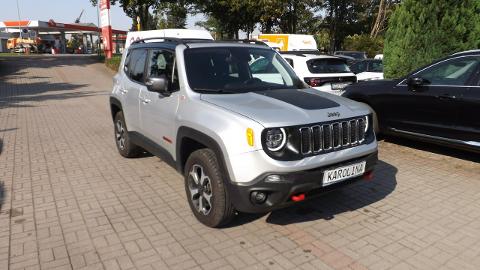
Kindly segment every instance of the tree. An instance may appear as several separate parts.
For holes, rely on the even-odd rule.
[[[389,78],[396,78],[404,76],[413,70],[437,59],[455,52],[471,49],[480,48],[480,1],[476,0],[404,0],[395,10],[389,22],[389,28],[386,33],[384,53],[385,76]]]
[[[389,17],[395,5],[399,3],[401,1],[399,0],[376,0],[373,2],[377,2],[379,1],[378,5],[376,4],[373,6],[378,6],[378,10],[375,21],[371,30],[370,35],[371,38],[375,38],[386,29],[386,25]],[[372,17],[373,19],[373,15],[372,13]]]
[[[355,35],[347,36],[344,41],[344,45],[343,46],[345,50],[360,51],[365,51],[369,57],[373,57],[377,54],[382,53],[383,49],[383,38],[380,36],[374,38],[369,35],[365,34],[360,35],[356,34]]]
[[[324,10],[325,16],[323,25],[327,26],[329,30],[330,42],[330,51],[334,51],[340,48],[346,36],[356,34],[361,34],[367,31],[370,24],[369,21],[371,17],[368,12],[368,8],[371,7],[371,1],[363,0],[324,0],[321,6]]]
[[[136,23],[137,15],[140,19],[140,23],[142,30],[147,30],[156,29],[156,23],[154,17],[150,12],[151,9],[157,9],[160,4],[166,2],[175,2],[172,0],[109,0],[112,5],[119,3],[128,17],[132,18],[134,26]],[[90,0],[92,5],[96,6],[99,0]]]
[[[165,2],[160,4],[155,12],[157,14],[158,20],[157,28],[161,29],[172,28],[185,28],[186,25],[187,15],[189,11],[189,6],[186,0],[179,0],[174,2]]]

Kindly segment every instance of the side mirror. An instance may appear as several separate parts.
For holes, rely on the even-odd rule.
[[[411,77],[407,79],[407,85],[413,88],[418,88],[425,85],[429,83],[429,81],[424,79],[420,77]]]
[[[145,85],[146,85],[148,90],[152,92],[156,92],[161,94],[164,96],[169,96],[170,94],[170,92],[168,90],[168,84],[166,78],[160,77],[151,77],[147,79]]]

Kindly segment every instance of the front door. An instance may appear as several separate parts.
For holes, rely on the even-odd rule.
[[[175,145],[176,129],[174,125],[179,102],[179,84],[174,52],[169,50],[157,49],[153,49],[148,52],[147,71],[147,77],[163,77],[167,79],[168,83],[168,90],[171,94],[167,96],[154,92],[148,91],[145,87],[140,94],[140,116],[142,124],[142,129],[147,137],[171,153],[174,152]]]
[[[145,88],[144,81],[144,73],[147,54],[147,50],[143,49],[134,49],[128,54],[126,61],[127,62],[124,68],[126,79],[122,80],[120,92],[122,93],[124,103],[123,105],[124,115],[127,127],[129,131],[138,131],[140,127],[139,114],[139,97],[141,89]]]

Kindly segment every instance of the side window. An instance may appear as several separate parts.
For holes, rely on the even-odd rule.
[[[383,65],[382,61],[371,61],[369,64],[368,71],[371,72],[383,72]]]
[[[144,74],[146,58],[147,51],[143,49],[135,49],[137,50],[133,50],[129,58],[128,68],[129,72],[129,76],[132,80],[143,83],[144,79]]]
[[[358,62],[350,66],[350,70],[355,73],[360,73],[366,71],[366,63],[363,61],[359,62]]]
[[[425,79],[429,81],[431,85],[469,85],[473,84],[470,80],[479,66],[480,56],[468,56],[449,60],[445,61],[418,73],[415,75]]]
[[[294,67],[294,64],[293,59],[287,58],[284,59],[289,63],[289,65],[292,67]]]
[[[169,83],[168,90],[172,92],[179,89],[179,82],[174,53],[169,51],[163,50],[151,50],[149,54],[149,62],[147,67],[148,77],[162,77],[166,78]]]

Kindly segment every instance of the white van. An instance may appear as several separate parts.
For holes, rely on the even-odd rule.
[[[157,38],[168,37],[173,38],[192,39],[196,39],[213,40],[213,38],[209,32],[205,30],[180,29],[163,29],[161,30],[137,31],[128,32],[126,41],[125,48],[129,47],[131,43],[138,40],[148,38]]]
[[[266,43],[271,47],[276,47],[280,48],[280,51],[307,51],[318,50],[316,42],[312,35],[294,34],[259,34],[257,39]],[[273,46],[269,44],[276,44]]]

